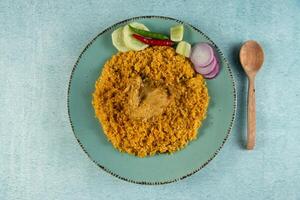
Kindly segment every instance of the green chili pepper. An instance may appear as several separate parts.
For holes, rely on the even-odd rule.
[[[160,33],[156,33],[154,32],[144,30],[132,27],[133,26],[129,25],[130,29],[134,32],[145,37],[153,38],[158,39],[163,39],[161,40],[168,39],[169,39],[169,37],[165,35]]]

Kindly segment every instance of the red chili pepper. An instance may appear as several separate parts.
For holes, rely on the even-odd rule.
[[[174,44],[174,42],[170,40],[164,39],[166,40],[152,39],[148,38],[135,34],[131,35],[136,39],[146,44],[153,46],[173,46]]]

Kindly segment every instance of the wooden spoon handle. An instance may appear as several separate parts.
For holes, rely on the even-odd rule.
[[[256,126],[256,114],[255,95],[255,89],[254,78],[250,77],[252,78],[249,78],[248,91],[248,101],[247,126],[247,148],[248,150],[252,150],[254,148],[255,144]]]

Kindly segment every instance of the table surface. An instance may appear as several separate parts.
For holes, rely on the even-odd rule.
[[[0,199],[24,199],[28,200],[49,199],[112,199],[150,199],[182,199],[300,199],[300,100],[300,65],[300,0],[278,1],[241,1],[237,0],[229,1],[185,1],[181,0],[169,1],[142,0],[138,1],[96,0],[82,1],[68,0],[60,1],[16,0],[0,0],[0,163]],[[224,53],[232,67],[236,79],[238,95],[238,105],[236,121],[231,136],[217,157],[206,167],[194,175],[184,180],[167,185],[151,186],[138,185],[122,181],[101,170],[87,158],[79,146],[72,133],[68,118],[66,105],[67,87],[72,68],[82,49],[99,32],[112,24],[127,18],[141,15],[161,15],[173,17],[193,24],[211,37]],[[257,144],[254,151],[246,151],[244,147],[246,124],[246,102],[247,80],[238,62],[238,51],[242,42],[249,39],[259,40],[264,48],[266,61],[256,80],[257,110]]]

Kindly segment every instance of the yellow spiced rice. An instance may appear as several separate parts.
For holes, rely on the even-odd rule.
[[[159,153],[172,153],[186,146],[189,141],[196,139],[198,130],[206,116],[209,100],[208,90],[204,78],[194,72],[191,62],[186,58],[177,54],[173,48],[169,47],[150,47],[140,51],[131,51],[114,55],[105,64],[102,73],[96,82],[92,102],[96,116],[101,123],[107,138],[119,151],[124,152],[142,157]]]

